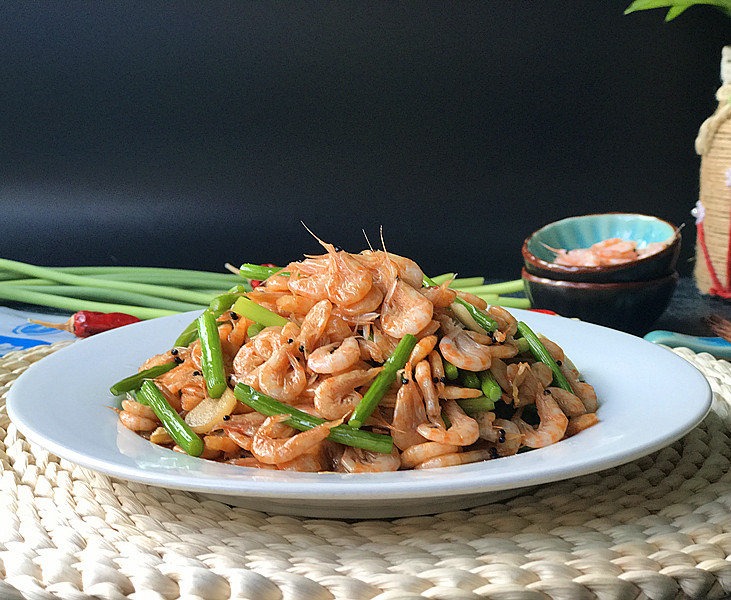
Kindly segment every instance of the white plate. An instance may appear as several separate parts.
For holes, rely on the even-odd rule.
[[[348,518],[378,518],[424,514],[461,509],[496,501],[534,486],[602,470],[634,460],[672,443],[698,424],[709,411],[712,394],[708,382],[696,368],[667,349],[626,334],[583,322],[515,309],[514,315],[559,344],[598,392],[600,423],[576,436],[546,448],[486,462],[434,470],[373,474],[312,474],[258,470],[211,462],[176,453],[152,444],[120,426],[115,412],[109,409],[120,401],[107,391],[111,384],[135,371],[148,356],[168,350],[179,333],[198,313],[188,313],[130,325],[79,341],[35,363],[17,379],[8,393],[7,407],[10,418],[28,439],[64,459],[118,478],[206,494],[229,503],[262,511],[306,516]]]

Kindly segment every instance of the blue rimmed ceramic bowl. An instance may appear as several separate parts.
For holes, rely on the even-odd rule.
[[[631,213],[606,213],[571,217],[551,223],[537,230],[526,239],[522,248],[525,269],[532,275],[558,280],[581,282],[608,283],[643,281],[661,278],[674,273],[680,250],[681,236],[678,228],[668,222],[653,216]],[[639,249],[653,242],[666,242],[666,247],[658,253],[623,264],[597,267],[564,266],[554,263],[555,253],[551,249],[561,249],[570,250],[589,247],[596,243],[612,238],[637,241]]]

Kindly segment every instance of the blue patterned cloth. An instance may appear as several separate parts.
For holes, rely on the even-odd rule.
[[[13,309],[5,307],[0,307],[0,356],[3,356],[9,352],[17,350],[21,350],[40,345],[48,345],[58,341],[74,339],[73,335],[68,332],[28,322],[30,318],[51,322],[64,323],[69,317],[57,314],[47,314]]]

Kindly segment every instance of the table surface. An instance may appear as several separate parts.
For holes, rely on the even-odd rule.
[[[652,328],[678,332],[690,335],[699,335],[704,336],[713,335],[704,321],[709,315],[718,315],[727,319],[731,320],[731,301],[700,294],[693,279],[689,277],[680,279],[669,306]]]

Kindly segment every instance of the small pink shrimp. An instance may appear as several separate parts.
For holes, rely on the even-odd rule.
[[[296,269],[293,269],[290,277],[289,286],[289,290],[296,295],[317,301],[327,299],[327,285],[329,278],[327,272],[318,273],[306,276],[298,276]]]
[[[324,244],[330,256],[329,272],[330,278],[327,285],[328,297],[333,303],[342,306],[349,306],[358,303],[366,298],[373,285],[371,276],[367,269],[362,268],[347,252],[335,251],[333,246],[329,244]]]
[[[487,449],[479,449],[463,452],[457,452],[441,455],[425,461],[417,465],[415,469],[425,469],[449,467],[478,462],[491,458],[491,452]]]
[[[227,435],[206,435],[203,437],[204,445],[204,452],[213,453],[217,455],[220,453],[229,455],[236,454],[241,454],[241,447],[231,438]]]
[[[373,361],[379,363],[383,363],[387,358],[379,348],[377,344],[372,340],[371,340],[366,337],[360,338],[359,336],[358,341],[360,352],[360,358],[365,361]]]
[[[360,348],[356,336],[350,336],[341,343],[337,342],[320,347],[314,350],[309,356],[307,360],[307,365],[309,369],[317,373],[324,374],[329,374],[344,371],[354,365],[360,358]]]
[[[416,365],[414,369],[414,379],[418,385],[424,400],[427,415],[430,421],[435,421],[439,418],[441,411],[439,390],[434,382],[430,364],[427,359],[422,359]]]
[[[457,296],[457,292],[455,290],[448,287],[452,280],[450,280],[437,287],[422,288],[420,292],[433,304],[435,308],[445,308],[450,306],[455,300]]]
[[[443,360],[438,351],[434,350],[429,353],[428,359],[430,364],[431,373],[438,391],[441,394],[445,386],[446,378]]]
[[[468,416],[454,400],[446,400],[443,404],[443,411],[450,423],[449,430],[440,421],[422,424],[417,427],[417,432],[429,440],[444,444],[448,444],[460,446],[467,446],[476,442],[479,437],[479,427],[476,421],[472,418]]]
[[[296,340],[296,345],[306,357],[315,348],[318,341],[325,331],[332,311],[332,304],[328,299],[324,299],[317,302],[308,312],[305,317]]]
[[[132,431],[139,432],[144,432],[153,431],[159,426],[159,420],[154,420],[123,410],[119,412],[119,420],[124,426]]]
[[[639,258],[643,258],[659,252],[663,250],[668,246],[667,242],[650,242],[645,247],[637,249],[637,253]]]
[[[401,279],[414,288],[419,289],[423,283],[423,271],[416,262],[406,257],[405,257],[389,252],[387,254],[389,259],[395,264]]]
[[[434,458],[459,451],[460,447],[455,445],[443,444],[436,442],[427,441],[425,442],[416,444],[409,447],[402,451],[401,458],[401,466],[404,468],[414,468],[418,465]]]
[[[474,294],[460,290],[457,290],[456,295],[461,299],[467,302],[477,308],[483,310],[487,309],[488,303],[482,298]]]
[[[578,381],[576,382],[571,382],[571,386],[584,405],[585,409],[587,413],[592,413],[596,411],[598,406],[598,401],[595,389],[589,383]]]
[[[443,357],[457,367],[467,370],[477,372],[489,369],[492,361],[492,354],[489,346],[480,343],[474,339],[470,332],[460,327],[448,316],[440,316],[440,321],[444,335],[439,343],[439,348]]]
[[[285,438],[274,437],[276,426],[290,418],[288,414],[269,416],[255,433],[251,448],[252,454],[260,461],[267,464],[277,464],[289,462],[315,447],[328,436],[332,427],[339,425],[340,421],[327,422],[310,429]]]
[[[260,358],[267,360],[278,349],[283,345],[285,341],[282,335],[281,327],[271,326],[264,329],[257,334],[250,343]]]
[[[510,390],[514,406],[518,407],[534,403],[537,394],[543,391],[544,387],[533,371],[533,367],[524,362],[507,364],[506,373],[511,385]]]
[[[179,390],[180,405],[183,410],[189,411],[202,402],[205,398],[209,397],[204,378],[201,375],[196,377],[191,377],[188,383]]]
[[[194,372],[197,368],[192,361],[184,360],[183,363],[156,378],[157,382],[165,386],[173,394],[177,394],[184,385],[189,382]],[[180,358],[187,358],[186,354]],[[182,355],[179,352],[178,356]]]
[[[397,276],[409,285],[416,289],[421,289],[423,281],[423,271],[413,260],[381,250],[367,250],[353,256],[356,260],[370,271],[375,284],[387,289]]]
[[[541,392],[536,395],[536,405],[540,420],[539,425],[535,429],[516,416],[512,420],[518,427],[523,437],[522,444],[530,448],[541,448],[558,442],[565,434],[568,423],[568,419],[550,393]]]
[[[579,397],[572,393],[567,391],[562,388],[549,386],[546,389],[551,392],[554,399],[565,415],[570,418],[585,414],[587,412],[583,403]]]
[[[285,314],[296,315],[306,315],[308,311],[312,308],[316,301],[310,298],[298,295],[288,294],[279,298],[276,302],[277,312]]]
[[[245,343],[248,338],[248,329],[253,323],[253,321],[245,317],[237,316],[234,322],[234,325],[231,332],[228,336],[228,340],[234,347],[239,348]]]
[[[322,465],[316,456],[308,452],[300,455],[290,461],[281,462],[277,464],[278,470],[285,471],[307,472],[316,473],[323,470]]]
[[[261,286],[254,289],[254,291],[247,293],[246,296],[254,302],[268,309],[276,312],[276,303],[278,299],[287,294],[286,291],[278,292],[271,291]]]
[[[127,428],[133,431],[152,431],[156,429],[160,423],[160,420],[151,408],[134,400],[125,399],[121,402],[122,410],[118,411],[120,422]]]
[[[383,292],[376,286],[372,286],[370,290],[363,299],[357,302],[346,306],[341,304],[337,306],[337,313],[345,319],[352,320],[356,320],[360,317],[373,313],[379,308],[384,297]]]
[[[568,425],[565,433],[566,437],[570,437],[598,423],[598,416],[594,413],[586,413],[586,414],[570,417]]]
[[[383,454],[349,446],[345,450],[340,460],[340,468],[338,469],[348,473],[360,473],[397,471],[400,467],[401,463],[398,449],[394,447],[390,454]]]
[[[497,322],[499,331],[507,335],[513,336],[517,331],[517,320],[511,313],[502,307],[493,305],[487,309],[488,314]]]
[[[388,335],[397,339],[401,339],[407,334],[416,335],[431,323],[433,312],[433,304],[417,290],[400,279],[396,279],[386,295],[382,305],[380,319],[383,330]]]
[[[373,326],[373,341],[383,355],[387,357],[392,354],[398,344],[399,340],[388,335],[382,328],[377,321]]]
[[[251,413],[232,415],[229,420],[215,425],[212,431],[221,430],[235,443],[240,447],[250,452],[253,441],[253,437],[258,429],[267,418],[260,413],[252,412]]]
[[[511,421],[503,419],[494,419],[494,413],[480,413],[475,417],[480,426],[480,437],[487,441],[486,447],[491,450],[491,458],[510,456],[516,454],[520,448],[522,443],[522,435],[518,426]]]
[[[307,383],[306,375],[303,367],[292,352],[290,345],[284,345],[273,353],[271,357],[261,366],[259,373],[259,383],[262,392],[284,402],[291,402],[304,390]]]
[[[439,395],[440,399],[455,400],[480,397],[483,392],[479,389],[462,387],[460,386],[444,385]]]
[[[416,344],[409,357],[408,362],[413,365],[417,365],[422,360],[426,358],[432,351],[435,347],[438,339],[436,335],[430,335],[420,339]]]
[[[277,470],[277,466],[272,464],[268,464],[258,461],[255,457],[251,456],[249,457],[235,458],[225,461],[228,464],[245,467],[251,468],[255,468],[265,470]]]
[[[313,236],[326,251],[327,255],[324,288],[327,298],[334,304],[341,306],[346,306],[354,304],[362,300],[369,292],[373,284],[371,274],[348,252],[336,250],[334,246],[321,240],[310,231]]]
[[[265,362],[265,358],[261,357],[257,352],[252,340],[243,345],[236,354],[233,361],[233,375],[239,380],[243,378],[253,370],[261,365]]]
[[[417,432],[417,426],[427,422],[427,417],[422,398],[418,388],[414,381],[410,380],[399,385],[391,423],[391,435],[395,445],[402,450],[427,441],[422,435]]]
[[[315,408],[321,417],[327,419],[339,419],[350,413],[363,397],[355,390],[371,381],[382,369],[382,367],[377,367],[364,370],[353,370],[334,375],[322,381],[315,390],[314,401]]]
[[[288,287],[290,279],[288,275],[275,274],[268,277],[263,284],[267,291],[280,292],[284,292],[289,291],[289,287]]]
[[[335,309],[333,309],[327,322],[323,333],[322,338],[326,338],[330,343],[340,341],[341,343],[344,339],[353,335],[353,331],[346,321],[335,313]]]

